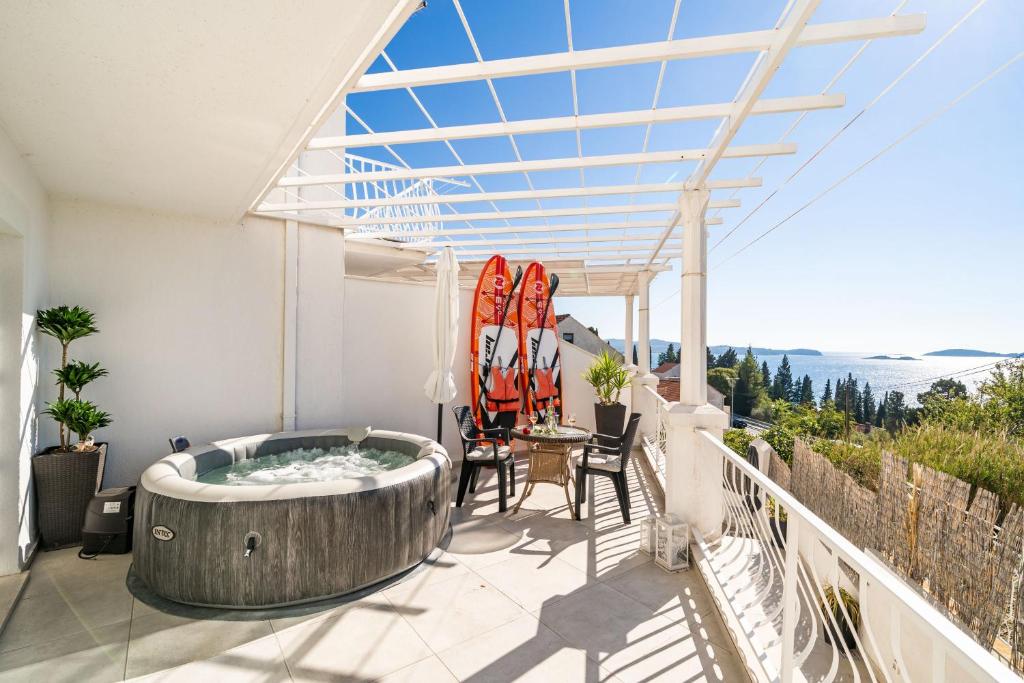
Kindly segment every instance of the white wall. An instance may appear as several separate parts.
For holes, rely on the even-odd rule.
[[[280,423],[283,275],[283,223],[266,219],[248,217],[242,226],[71,201],[56,201],[51,204],[53,249],[51,259],[52,303],[84,306],[95,312],[101,333],[72,344],[71,357],[100,363],[111,373],[88,387],[82,395],[113,414],[114,424],[98,432],[96,438],[110,441],[104,486],[135,484],[142,469],[168,452],[167,438],[182,433],[196,443],[218,438],[278,430]],[[43,391],[52,399],[52,390],[44,384]]]
[[[347,423],[344,413],[343,388],[346,380],[343,375],[345,320],[350,319],[345,310],[345,254],[343,232],[334,229],[303,225],[299,229],[297,328],[296,381],[296,428],[303,429],[336,426]]]
[[[0,128],[0,575],[14,573],[24,565],[34,543],[30,456],[40,448],[37,432],[37,412],[40,406],[37,386],[45,356],[40,347],[34,324],[34,312],[47,304],[46,248],[49,222],[46,193],[4,132]]]
[[[355,424],[369,424],[376,428],[394,429],[436,438],[437,410],[425,395],[423,387],[432,368],[432,351],[434,287],[415,284],[392,283],[348,278],[345,291],[344,370],[344,422]],[[443,408],[443,444],[453,458],[458,458],[461,450],[451,407],[470,403],[469,364],[469,328],[473,291],[461,289],[460,332],[454,367],[457,391],[455,399]]]

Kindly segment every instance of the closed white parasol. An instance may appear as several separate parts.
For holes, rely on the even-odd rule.
[[[444,249],[438,259],[436,267],[436,281],[433,349],[433,369],[424,386],[427,397],[433,402],[438,404],[437,442],[441,441],[443,404],[453,399],[456,395],[456,389],[453,368],[458,336],[459,312],[459,292],[458,279],[459,265],[453,250],[449,247]]]

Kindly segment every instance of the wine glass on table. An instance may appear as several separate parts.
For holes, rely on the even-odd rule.
[[[568,417],[567,420],[568,426],[571,428],[575,428],[576,424],[576,417],[575,413],[571,413]]]

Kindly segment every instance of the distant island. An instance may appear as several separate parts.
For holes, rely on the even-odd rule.
[[[913,361],[918,361],[922,359],[911,356],[893,356],[882,354],[884,355],[879,355],[867,357],[864,359],[873,360],[890,360]]]
[[[922,354],[926,356],[953,357],[1017,357],[1023,354],[1003,353],[994,352],[972,349],[959,349],[955,348],[936,351]]]
[[[752,347],[753,353],[758,356],[780,356],[784,354],[792,356],[823,356],[822,352],[817,350],[804,348],[784,349],[776,349],[760,347]],[[665,351],[670,343],[678,350],[680,346],[679,342],[671,342],[660,339],[650,339],[651,352],[656,356]],[[716,345],[709,348],[716,355],[720,355],[728,349],[733,347],[741,357],[747,347],[743,345],[738,346]],[[624,340],[620,338],[611,338],[606,341],[619,352],[623,352],[624,346]]]
[[[752,347],[753,353],[758,356],[774,356],[779,355],[802,356],[823,356],[822,352],[817,350],[804,348],[782,349],[776,349],[760,347]],[[724,352],[729,348],[733,348],[740,352],[745,351],[746,346],[739,346],[718,345],[710,347],[711,351],[719,355]]]

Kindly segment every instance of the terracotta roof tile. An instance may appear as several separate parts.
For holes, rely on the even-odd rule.
[[[661,378],[657,386],[657,393],[669,402],[679,401],[680,391],[680,382],[678,378]]]

